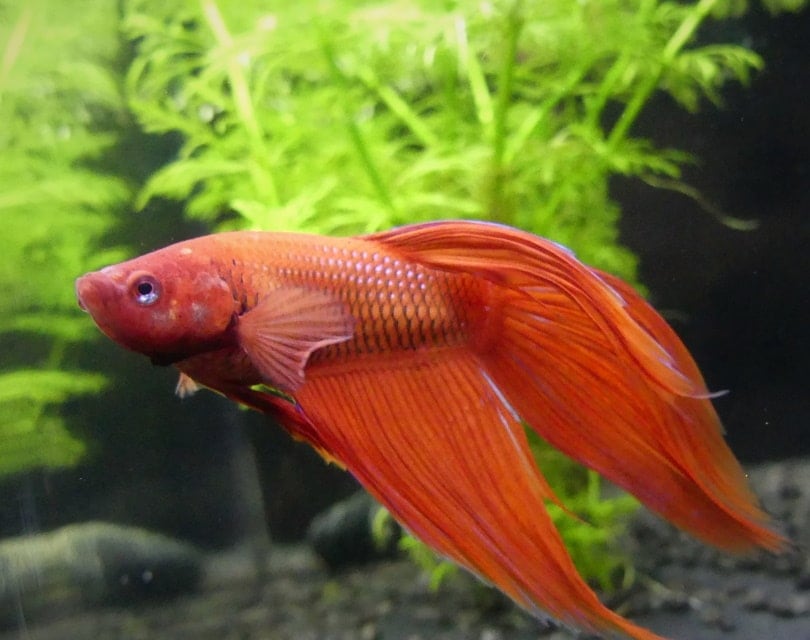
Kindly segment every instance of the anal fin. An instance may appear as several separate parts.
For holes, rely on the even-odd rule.
[[[316,431],[313,439],[345,463],[348,470],[411,532],[439,552],[495,585],[532,613],[550,615],[570,625],[595,631],[622,632],[644,640],[659,638],[608,610],[578,574],[545,507],[545,500],[557,500],[533,460],[522,424],[482,370],[476,356],[460,347],[414,355],[410,360],[367,361],[353,371],[314,367],[295,396]]]

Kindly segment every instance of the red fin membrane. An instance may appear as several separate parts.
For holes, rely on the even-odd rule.
[[[460,221],[418,225],[373,235],[369,238],[401,253],[406,258],[433,268],[477,274],[497,285],[500,297],[498,341],[490,350],[479,355],[493,381],[519,414],[548,442],[638,496],[648,506],[700,538],[727,550],[746,551],[758,546],[774,550],[784,547],[785,540],[766,526],[768,520],[747,487],[742,470],[722,438],[722,430],[697,367],[677,336],[649,305],[624,282],[583,265],[562,247],[527,233],[498,225]]]
[[[240,317],[237,327],[240,344],[267,383],[290,394],[300,387],[304,379],[304,369],[311,353],[319,348],[350,339],[354,331],[354,319],[344,304],[338,298],[323,292],[301,288],[290,287],[274,290],[255,307]]]
[[[655,640],[658,636],[630,623],[603,606],[576,571],[545,508],[544,499],[557,500],[535,465],[521,424],[481,368],[475,355],[463,348],[449,348],[404,356],[369,358],[355,371],[318,365],[295,395],[316,432],[311,438],[340,460],[401,523],[434,549],[496,585],[518,603],[537,614],[548,614],[567,624],[592,631],[627,634],[641,640]]]

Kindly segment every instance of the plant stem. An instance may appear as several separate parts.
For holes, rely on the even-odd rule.
[[[379,171],[371,153],[353,114],[345,113],[348,132],[362,165],[372,184],[379,198],[392,214],[397,215],[397,208],[385,180]],[[322,33],[321,46],[333,80],[337,86],[348,88],[350,84],[346,75],[339,66],[334,50],[327,35]],[[369,89],[370,77],[363,78],[361,73],[360,78]]]
[[[228,75],[236,108],[248,132],[252,138],[261,138],[262,132],[254,110],[247,81],[236,56],[233,51],[228,51],[227,60]],[[233,46],[233,39],[226,26],[216,3],[212,0],[204,0],[202,8],[209,25],[216,38],[219,45],[231,50]]]
[[[605,107],[613,93],[614,87],[630,65],[633,58],[637,56],[636,49],[632,42],[627,42],[607,72],[601,79],[598,92],[588,106],[586,116],[588,124],[595,128],[600,126],[600,119]],[[651,18],[658,4],[658,0],[642,0],[635,13],[634,20],[639,21],[646,24]]]
[[[589,127],[595,129],[600,126],[600,118],[617,82],[625,71],[631,59],[631,52],[630,48],[625,48],[617,58],[605,75],[601,79],[596,95],[591,99],[587,105],[587,110],[585,116],[586,122]]]
[[[250,162],[250,175],[259,195],[266,200],[265,204],[273,207],[279,205],[280,201],[272,170],[266,161],[270,154],[264,143],[264,135],[254,107],[248,81],[237,55],[232,49],[234,42],[215,1],[211,0],[202,0],[202,10],[215,37],[219,46],[226,49],[226,63],[229,82],[236,111],[247,132],[252,149],[251,157],[254,161]]]
[[[493,136],[492,125],[494,117],[491,97],[482,68],[474,52],[470,50],[464,18],[458,18],[455,24],[455,28],[459,65],[465,72],[471,90],[477,118],[483,129],[484,139],[491,140]]]
[[[507,144],[507,116],[512,99],[518,42],[523,23],[520,13],[521,0],[516,0],[512,5],[507,16],[505,48],[501,67],[499,71],[497,92],[493,110],[492,145],[492,153],[490,169],[490,185],[488,210],[495,220],[506,223],[512,222],[512,213],[504,197],[504,189],[506,180],[505,155]]]
[[[355,121],[350,119],[348,122],[348,128],[350,136],[363,166],[377,193],[379,198],[392,213],[396,214],[397,210],[385,181],[378,170],[373,158],[363,137],[359,127]]]
[[[419,142],[426,148],[432,148],[438,146],[438,139],[409,104],[391,86],[382,84],[371,67],[363,67],[357,72],[357,76],[369,90],[374,92],[379,99],[396,115],[402,120]]]
[[[555,107],[565,98],[570,96],[590,68],[590,62],[576,67],[561,84],[557,90],[542,101],[524,120],[508,140],[504,151],[503,160],[505,164],[512,164],[523,149],[531,136],[538,126]]]
[[[503,61],[498,78],[498,86],[494,112],[494,118],[493,163],[495,168],[499,168],[503,160],[507,136],[507,116],[512,98],[517,51],[517,46],[522,26],[522,22],[517,9],[520,2],[516,2],[508,14],[506,48]]]
[[[13,28],[10,34],[4,50],[0,64],[0,90],[1,90],[22,49],[31,20],[32,14],[30,7],[26,7],[23,11]]]
[[[718,2],[718,0],[701,0],[685,18],[664,48],[659,65],[655,72],[648,76],[645,81],[639,84],[635,92],[608,136],[607,145],[609,151],[613,150],[620,140],[624,138],[658,84],[666,68],[672,63],[679,52],[692,37],[697,29]]]

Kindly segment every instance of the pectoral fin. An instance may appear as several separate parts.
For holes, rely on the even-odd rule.
[[[310,355],[319,348],[348,340],[353,336],[355,321],[345,304],[334,295],[320,291],[296,287],[274,290],[255,307],[240,317],[237,329],[240,344],[267,383],[288,393],[296,391],[304,382],[304,371]]]

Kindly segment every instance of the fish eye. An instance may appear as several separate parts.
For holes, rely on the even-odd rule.
[[[159,299],[160,295],[159,285],[154,277],[148,274],[140,273],[131,278],[131,291],[136,303],[142,306],[148,306],[154,304]]]

